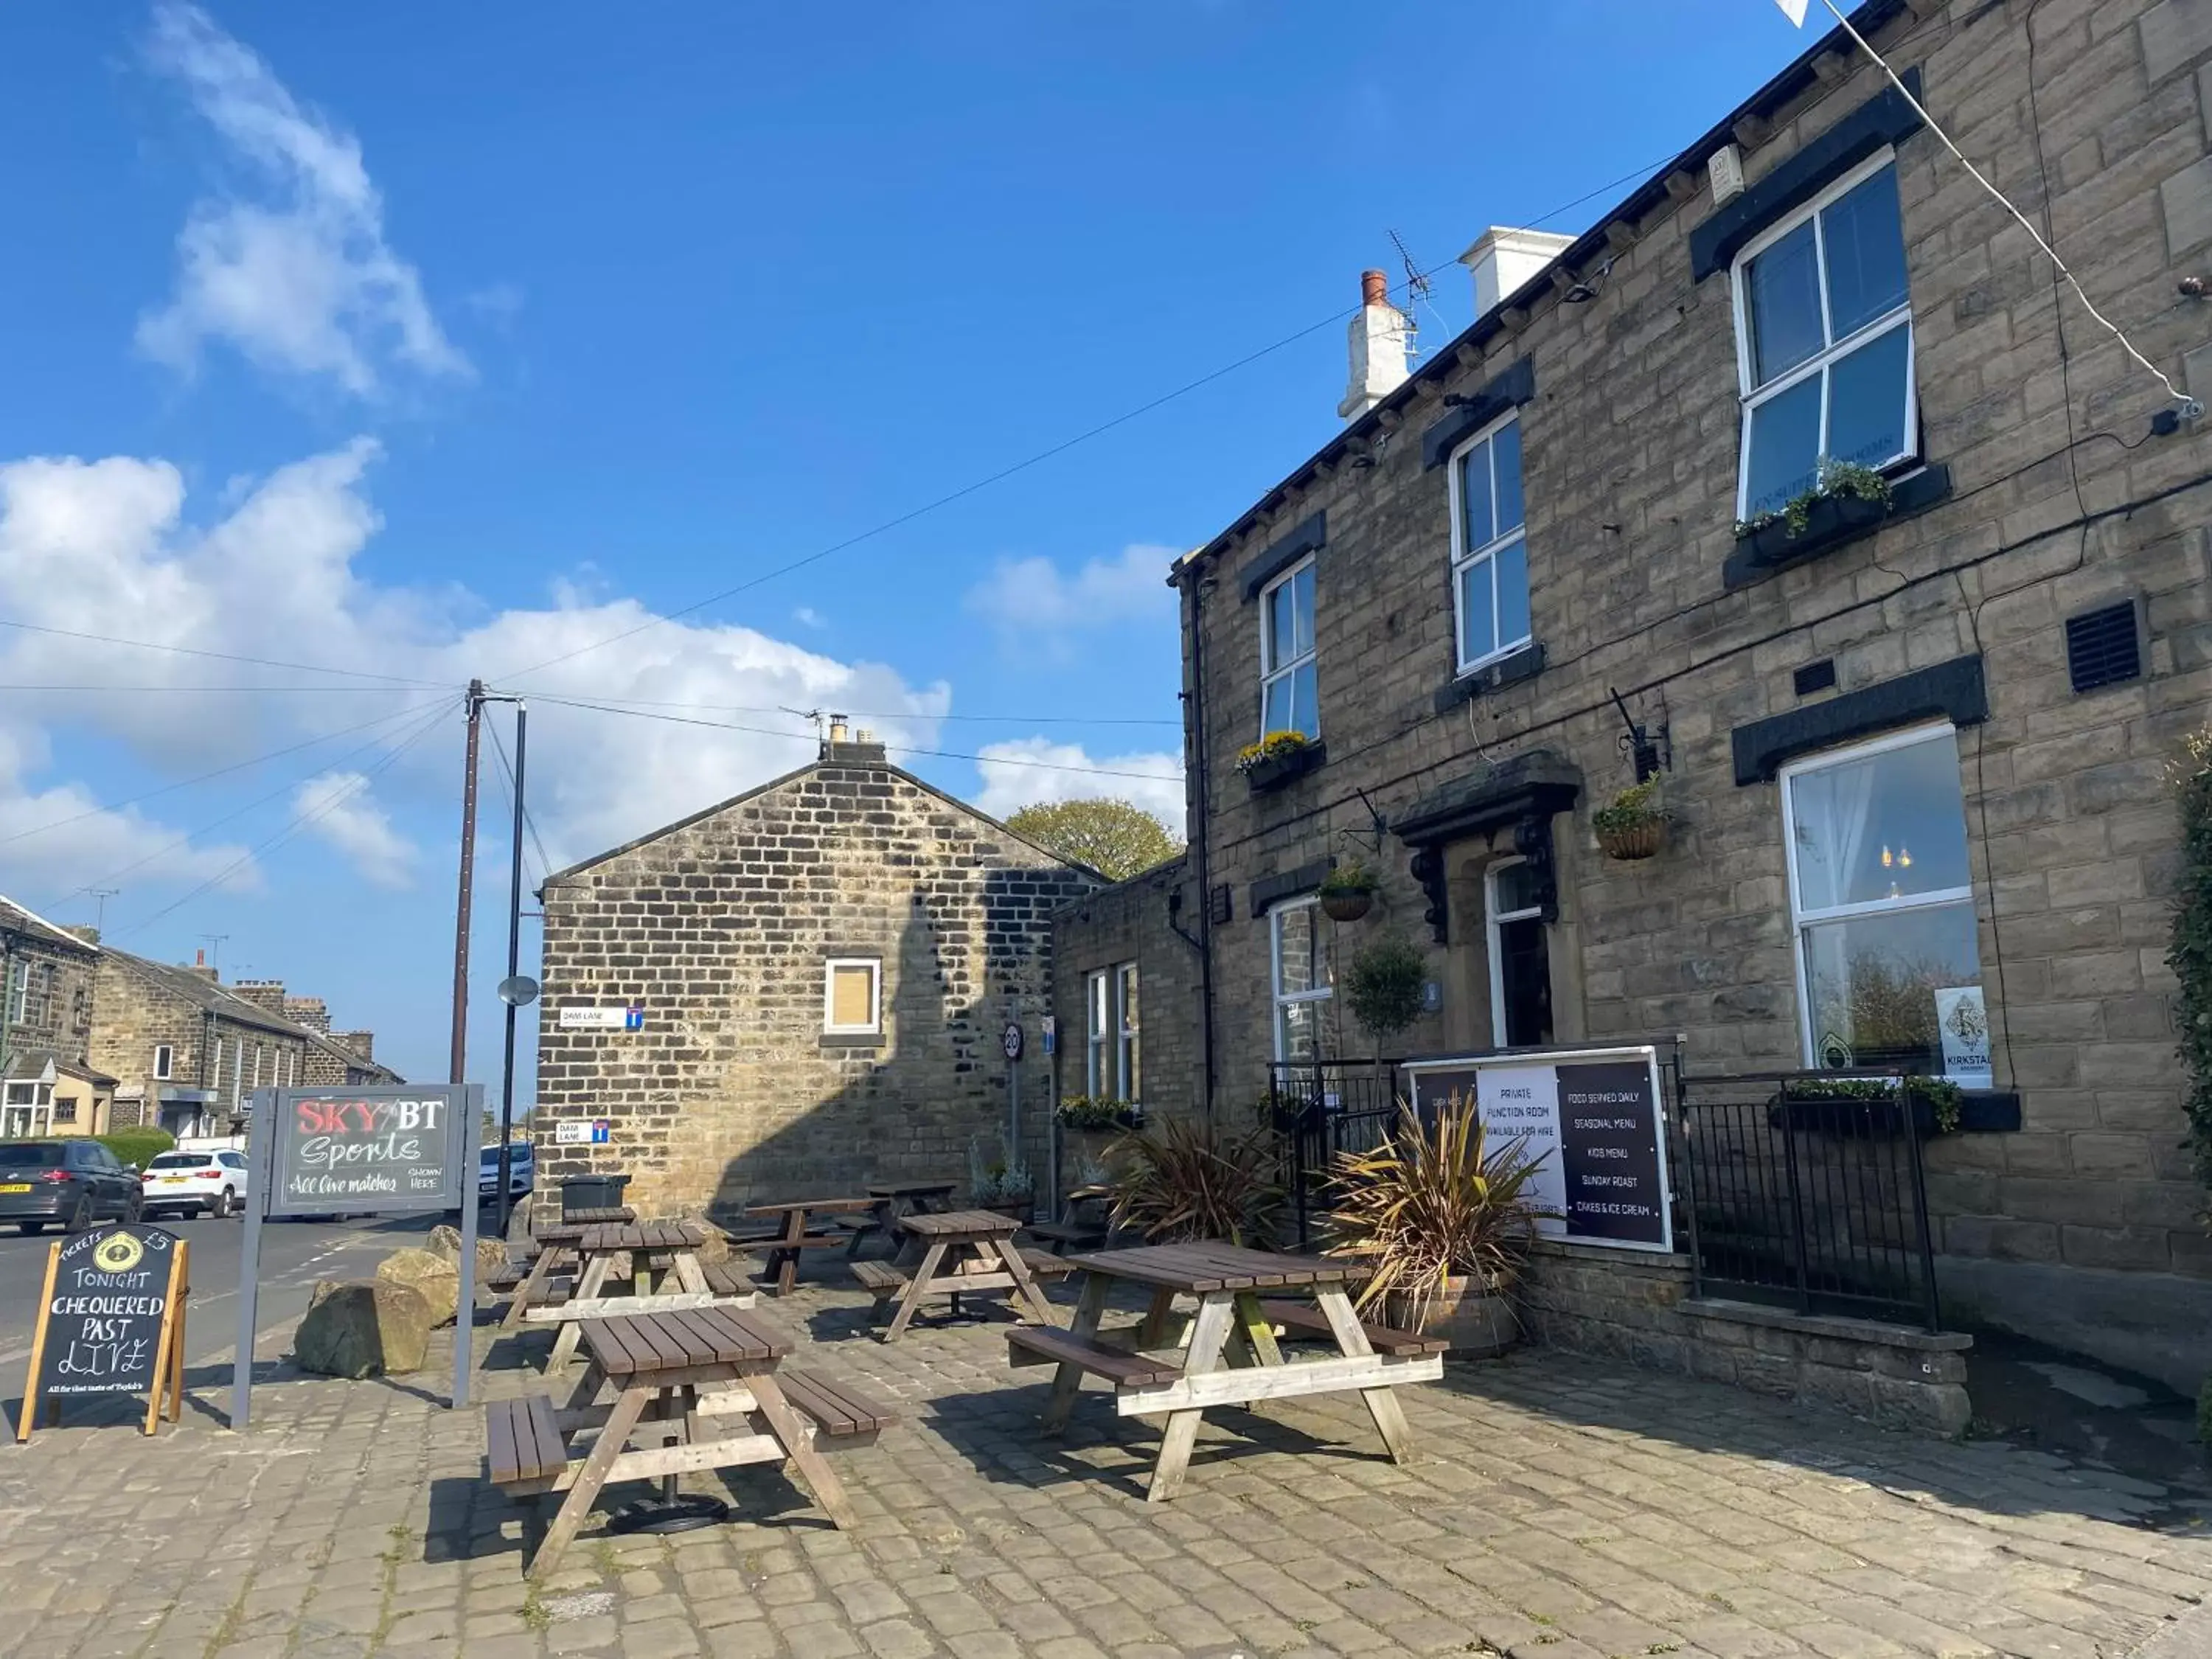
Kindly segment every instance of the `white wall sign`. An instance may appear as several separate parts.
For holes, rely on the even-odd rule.
[[[1453,1096],[1474,1095],[1492,1152],[1514,1139],[1524,1139],[1527,1157],[1541,1160],[1525,1190],[1532,1204],[1552,1213],[1538,1224],[1545,1235],[1626,1249],[1673,1249],[1662,1091],[1656,1048],[1643,1047],[1424,1060],[1407,1066],[1408,1097],[1425,1116]]]
[[[1983,991],[1978,986],[1936,988],[1934,992],[1945,1078],[1962,1087],[1984,1089],[1994,1086],[1989,1025]]]
[[[554,1140],[556,1145],[579,1145],[607,1144],[611,1138],[611,1120],[602,1118],[592,1120],[568,1120],[557,1121],[555,1125]]]
[[[643,1029],[644,1012],[641,1006],[566,1006],[557,1009],[556,1024],[560,1030],[636,1030]]]

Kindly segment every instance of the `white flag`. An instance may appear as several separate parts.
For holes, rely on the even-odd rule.
[[[1777,4],[1793,26],[1802,27],[1808,9],[1808,0],[1776,0]]]

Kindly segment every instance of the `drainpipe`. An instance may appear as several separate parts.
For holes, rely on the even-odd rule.
[[[17,936],[9,933],[0,935],[0,1074],[3,1074],[12,1060],[12,997],[8,994],[15,957],[15,942]]]
[[[1204,578],[1193,568],[1181,580],[1187,601],[1190,638],[1190,687],[1182,696],[1188,757],[1188,809],[1191,820],[1194,871],[1198,890],[1200,933],[1198,945],[1200,975],[1202,1099],[1205,1115],[1210,1123],[1215,1112],[1216,1083],[1214,1000],[1212,967],[1212,904],[1211,901],[1207,750],[1205,716],[1201,587]]]

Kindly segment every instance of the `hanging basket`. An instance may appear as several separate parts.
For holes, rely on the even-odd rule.
[[[1634,861],[1651,858],[1662,849],[1666,837],[1667,820],[1662,817],[1653,817],[1624,827],[1595,831],[1600,848],[1607,857],[1620,861]]]
[[[1372,907],[1374,896],[1371,891],[1343,891],[1321,894],[1321,908],[1332,920],[1341,922],[1356,921],[1364,917]]]

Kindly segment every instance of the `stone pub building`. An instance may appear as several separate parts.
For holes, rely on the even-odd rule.
[[[1829,34],[1578,237],[1493,228],[1469,250],[1478,319],[1413,368],[1401,317],[1370,273],[1339,431],[1172,574],[1183,606],[1193,896],[1180,915],[1206,947],[1190,1002],[1145,1013],[1204,1030],[1196,1080],[1166,1078],[1148,1054],[1146,1085],[1240,1112],[1268,1085],[1270,1061],[1371,1052],[1334,994],[1349,955],[1391,931],[1426,951],[1434,1006],[1394,1048],[1425,1053],[1681,1037],[1688,1076],[1879,1065],[1950,1079],[1963,1088],[1962,1129],[1926,1143],[1927,1193],[1946,1313],[2015,1328],[2195,1389],[2212,1363],[2212,1255],[2186,1153],[2166,947],[2179,825],[2165,774],[2212,692],[2207,559],[2212,454],[2206,428],[2090,317],[2020,224],[1976,184],[1899,90],[1840,32]],[[2180,0],[2048,0],[2035,8],[1869,0],[1853,16],[1936,121],[2047,234],[2099,307],[2177,386],[2211,395],[2212,9]],[[1643,775],[1668,818],[1656,856],[1608,857],[1591,820]],[[1326,921],[1315,890],[1332,864],[1358,854],[1382,880],[1364,921]],[[1240,750],[1285,730],[1304,741],[1242,771]]]

